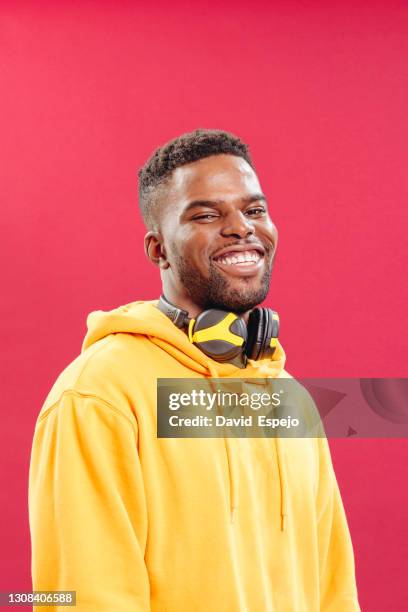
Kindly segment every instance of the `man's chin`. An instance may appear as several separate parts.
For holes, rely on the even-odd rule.
[[[252,309],[261,303],[266,298],[267,292],[259,290],[259,291],[246,294],[241,291],[234,291],[225,294],[217,299],[216,297],[212,299],[210,303],[207,304],[207,308],[217,308],[228,311],[234,312],[237,314],[242,314]]]
[[[250,310],[262,302],[268,294],[270,278],[270,270],[266,270],[263,275],[237,277],[226,273],[214,265],[210,267],[209,274],[204,275],[186,265],[184,260],[180,260],[178,270],[180,280],[191,300],[194,304],[199,305],[202,310],[217,308],[223,310],[234,312],[240,315]]]

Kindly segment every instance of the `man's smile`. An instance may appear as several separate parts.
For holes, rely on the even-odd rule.
[[[218,251],[212,259],[220,269],[229,274],[236,276],[246,277],[256,275],[264,264],[265,251],[263,247],[260,243],[249,243],[242,245],[232,245]]]

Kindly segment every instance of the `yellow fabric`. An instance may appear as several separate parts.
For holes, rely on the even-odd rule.
[[[78,612],[276,612],[349,612],[359,610],[355,583],[352,545],[326,439],[221,438],[201,439],[159,439],[156,435],[156,386],[158,378],[240,378],[248,380],[291,376],[284,370],[285,355],[279,341],[272,360],[250,361],[246,369],[215,362],[202,353],[152,302],[134,302],[109,312],[97,311],[88,315],[88,329],[80,355],[59,375],[42,408],[36,426],[31,456],[29,496],[33,590],[76,590]],[[59,606],[33,607],[39,611],[67,609]]]

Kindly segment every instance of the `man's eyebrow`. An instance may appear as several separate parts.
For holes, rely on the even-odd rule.
[[[183,214],[184,214],[194,208],[204,207],[215,208],[225,203],[225,200],[215,199],[213,200],[194,200],[190,202],[184,209]],[[240,199],[243,203],[247,205],[258,201],[262,201],[267,204],[266,196],[261,193],[257,193]]]
[[[262,201],[266,204],[267,204],[267,200],[265,195],[262,193],[257,193],[252,195],[251,195],[246,198],[244,198],[245,203],[248,204],[258,201]]]

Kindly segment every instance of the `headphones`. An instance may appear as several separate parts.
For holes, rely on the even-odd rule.
[[[173,305],[161,294],[157,306],[179,329],[186,329],[189,340],[208,356],[218,362],[229,362],[244,368],[248,359],[257,360],[271,358],[276,349],[279,330],[279,316],[276,312],[268,308],[256,307],[250,312],[247,326],[237,314],[219,309],[211,309],[201,312],[196,319],[190,318],[188,312]]]

